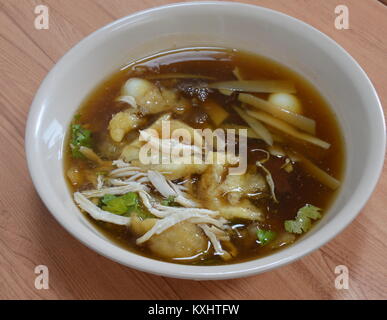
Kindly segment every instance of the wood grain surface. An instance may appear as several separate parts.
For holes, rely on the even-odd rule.
[[[24,150],[24,138],[25,124],[30,104],[38,87],[47,73],[63,54],[84,37],[107,23],[139,10],[173,2],[165,0],[0,0],[0,215],[0,299],[7,299],[355,299],[387,299],[387,171],[386,167],[373,195],[359,216],[345,231],[319,250],[292,264],[267,273],[248,278],[224,281],[192,281],[171,279],[143,273],[120,265],[100,256],[84,246],[64,230],[51,216],[34,190],[27,168]],[[337,41],[356,59],[369,75],[379,94],[383,104],[387,106],[387,7],[375,0],[256,0],[246,2],[278,10],[309,23]],[[50,12],[49,30],[35,30],[34,25],[34,7],[39,4],[48,5]],[[336,30],[334,26],[335,7],[340,4],[348,5],[350,15],[350,30]],[[50,271],[49,290],[37,290],[34,285],[35,278],[34,269],[36,265],[46,265]],[[333,271],[337,265],[346,265],[349,270],[349,290],[336,290],[334,284],[336,275]]]

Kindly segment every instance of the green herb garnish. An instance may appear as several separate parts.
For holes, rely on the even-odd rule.
[[[263,246],[274,240],[277,234],[275,231],[260,229],[258,229],[256,234],[260,245]]]
[[[82,146],[87,147],[91,147],[92,144],[91,131],[84,128],[79,124],[72,124],[71,127],[71,142],[72,156],[75,158],[82,158],[84,157],[82,153],[80,151],[80,147]]]
[[[106,194],[101,198],[101,202],[106,205],[112,200],[117,198],[117,196],[110,194]]]
[[[320,214],[321,209],[312,205],[308,204],[298,210],[296,218],[293,220],[286,220],[284,224],[285,229],[287,232],[299,234],[306,232],[312,227],[312,220],[316,220],[321,218],[321,212]]]
[[[129,214],[134,211],[139,207],[139,203],[137,194],[133,192],[130,192],[121,196],[117,196],[109,194],[106,194],[101,200],[102,205],[102,209],[118,215],[122,215]]]
[[[175,200],[176,197],[174,196],[170,196],[161,201],[161,204],[165,206],[172,206],[176,205]]]
[[[100,206],[103,210],[108,211],[115,214],[120,215],[130,216],[132,213],[136,213],[140,218],[144,219],[154,217],[154,216],[147,211],[142,209],[140,203],[137,193],[130,192],[121,196],[116,196],[111,194],[107,194],[103,196],[100,200]]]

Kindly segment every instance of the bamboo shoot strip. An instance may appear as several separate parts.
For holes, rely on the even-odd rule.
[[[335,190],[341,185],[340,181],[333,177],[323,170],[316,165],[311,161],[298,153],[292,153],[291,156],[291,160],[296,162],[300,164],[308,173],[321,183],[329,188],[333,190]]]
[[[237,99],[242,102],[250,105],[258,109],[269,113],[277,118],[282,120],[302,130],[314,135],[316,128],[316,124],[314,120],[306,117],[302,115],[292,112],[258,97],[248,94],[240,93]]]
[[[324,149],[328,149],[331,145],[329,143],[318,138],[305,133],[300,132],[291,126],[287,123],[268,114],[264,112],[246,110],[247,115],[253,117],[253,118],[265,123],[272,127],[297,139],[305,141],[320,147]]]
[[[265,141],[268,145],[272,145],[273,143],[273,139],[271,134],[263,124],[259,121],[247,115],[241,108],[235,107],[234,108],[241,118],[254,130],[257,135],[261,137],[261,139]]]
[[[214,89],[226,89],[234,91],[243,92],[268,93],[297,93],[294,85],[292,82],[283,80],[238,80],[236,81],[225,81],[212,83],[208,84],[208,87]]]

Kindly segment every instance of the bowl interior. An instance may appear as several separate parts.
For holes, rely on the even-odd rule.
[[[50,73],[42,85],[34,101],[29,118],[26,136],[26,144],[30,171],[38,191],[48,208],[65,228],[87,245],[112,259],[141,270],[176,277],[201,279],[230,278],[260,272],[291,261],[318,247],[333,237],[353,219],[364,204],[376,183],[384,156],[384,124],[379,102],[374,90],[365,74],[351,57],[334,42],[316,30],[297,20],[273,11],[257,7],[227,3],[193,3],[157,8],[122,19],[102,29],[85,39],[63,57]],[[64,178],[62,155],[65,134],[72,117],[82,101],[106,76],[133,60],[167,49],[193,46],[215,46],[241,49],[269,57],[293,69],[311,81],[330,104],[337,117],[343,132],[346,147],[347,161],[343,186],[336,201],[320,223],[308,234],[294,245],[270,256],[249,262],[225,266],[208,267],[182,266],[148,259],[126,251],[113,244],[91,226],[73,203]]]

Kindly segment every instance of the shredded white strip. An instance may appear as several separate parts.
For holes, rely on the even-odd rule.
[[[108,182],[113,186],[124,186],[131,185],[133,184],[133,181],[125,180],[115,179],[109,179]],[[149,190],[147,186],[143,183],[150,181],[146,178],[148,177],[143,177],[144,180],[140,179],[136,181],[134,181],[135,182],[142,185],[144,190],[144,191],[148,192]]]
[[[143,243],[147,241],[153,236],[161,233],[178,223],[192,218],[200,218],[207,217],[197,213],[179,212],[177,212],[157,221],[153,227],[147,232],[142,236],[136,240],[136,243],[139,244]]]
[[[172,196],[176,197],[177,195],[176,193],[168,183],[166,179],[163,175],[156,171],[152,171],[150,170],[147,172],[149,180],[159,193],[166,198]]]
[[[97,197],[102,197],[107,194],[117,195],[121,195],[130,192],[136,192],[143,191],[145,187],[145,186],[140,184],[136,182],[130,182],[130,185],[129,183],[125,185],[121,186],[113,187],[103,188],[99,190],[89,190],[81,192],[86,198]]]
[[[145,183],[146,183],[150,182],[148,178],[149,177],[143,177],[139,179],[138,178],[137,182],[142,184]]]
[[[153,207],[152,202],[151,204],[152,199],[150,195],[144,191],[138,193],[144,205],[148,210],[151,214],[155,215],[156,217],[163,218],[171,214],[171,212],[165,211],[164,212],[157,209]]]
[[[138,167],[132,167],[132,165],[131,164],[126,162],[121,159],[117,159],[119,160],[115,160],[111,163],[114,165],[119,168],[130,167],[135,170],[140,170],[140,168]]]
[[[140,172],[136,169],[132,167],[126,167],[128,168],[123,167],[125,168],[120,168],[112,170],[109,174],[109,176],[118,178],[119,177],[123,177],[132,176]]]
[[[79,192],[74,192],[74,198],[75,202],[79,205],[79,207],[88,213],[93,219],[111,223],[119,225],[130,225],[130,218],[118,215],[105,211],[101,209]]]
[[[114,178],[110,179],[109,180],[110,183],[114,185],[125,185],[132,182],[136,182],[142,184],[148,182],[149,182],[149,180],[147,176],[147,174],[140,172],[138,173],[137,173],[132,176],[131,177],[124,180]]]
[[[177,195],[176,199],[174,200],[178,203],[186,207],[198,207],[198,203],[191,199],[187,198],[187,194],[181,189],[179,185],[173,183],[172,181],[168,180],[169,185],[171,186]]]
[[[182,191],[179,190],[175,184],[165,178],[160,172],[148,170],[148,177],[150,181],[157,191],[166,198],[170,197],[170,196],[174,197],[174,201],[186,207],[196,207],[198,203],[185,197]]]
[[[230,236],[223,230],[213,225],[209,227],[209,230],[215,234],[218,239],[218,240],[223,241],[228,241],[230,240]]]
[[[269,186],[273,200],[278,203],[278,201],[275,194],[275,185],[271,174],[269,170],[264,167],[258,160],[256,163],[256,165],[264,170],[266,174],[266,180]]]
[[[208,210],[210,209],[196,208],[174,207],[166,206],[165,206],[158,203],[155,203],[154,206],[157,209],[161,211],[168,211],[172,213],[186,212],[188,214],[192,213],[205,215],[210,216],[214,216],[218,215],[218,211]]]
[[[113,179],[109,179],[108,181],[111,185],[116,186],[123,186],[127,185],[127,181],[126,183],[125,180],[115,179],[115,178]]]
[[[138,178],[142,178],[146,177],[149,182],[149,180],[147,176],[148,175],[142,172],[139,172],[129,178],[124,181],[134,181],[138,179]]]
[[[216,255],[224,255],[228,253],[224,250],[223,249],[220,242],[217,238],[215,234],[212,232],[208,226],[204,224],[200,224],[199,227],[201,227],[207,237],[208,237],[212,244]]]
[[[176,224],[192,217],[192,215],[187,215],[186,213],[180,212],[181,213],[176,213],[168,216],[162,219],[158,220],[152,228],[142,236],[136,240],[136,243],[139,244],[143,243],[147,241],[153,236],[161,233]]]
[[[212,218],[207,216],[203,216],[205,217],[196,217],[189,219],[189,221],[195,224],[211,224],[217,227],[218,228],[224,229],[228,227],[228,226],[224,224],[221,220]]]
[[[191,153],[196,154],[202,154],[202,148],[199,147],[195,145],[187,144],[182,143],[175,139],[160,139],[152,135],[145,130],[140,130],[140,136],[142,140],[148,142],[150,146],[164,153],[170,154],[172,151],[179,150],[183,151],[184,150],[189,150]]]
[[[102,175],[98,175],[97,178],[97,188],[98,190],[102,189],[104,182],[104,177]]]

